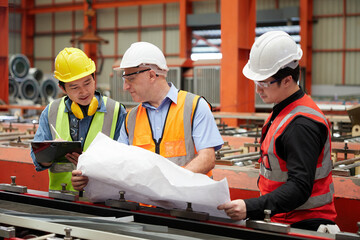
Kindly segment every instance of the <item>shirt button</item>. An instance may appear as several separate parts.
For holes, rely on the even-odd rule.
[[[159,111],[160,110],[156,110],[157,114]]]
[[[80,140],[82,141],[83,139],[81,136]]]
[[[158,130],[160,130],[160,127],[155,128]]]

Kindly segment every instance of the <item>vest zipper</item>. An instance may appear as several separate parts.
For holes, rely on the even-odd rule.
[[[160,154],[160,145],[157,141],[155,144],[156,144],[155,148],[155,152],[158,154]]]
[[[154,139],[153,139],[155,143],[155,153],[159,154],[160,156],[160,145],[162,138],[161,138],[157,141]]]

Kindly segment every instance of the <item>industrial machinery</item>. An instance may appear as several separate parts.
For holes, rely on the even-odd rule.
[[[48,175],[46,171],[36,172],[29,154],[29,142],[36,130],[36,124],[12,123],[0,125],[0,232],[0,236],[10,240],[14,234],[21,239],[23,231],[39,236],[53,235],[65,239],[121,239],[119,235],[125,235],[124,239],[130,239],[129,236],[146,239],[246,239],[359,239],[358,229],[360,202],[360,178],[354,176],[352,169],[356,169],[360,152],[360,145],[352,142],[333,143],[334,157],[335,161],[334,166],[335,205],[338,213],[337,223],[343,233],[336,235],[293,229],[286,225],[281,225],[264,221],[249,221],[238,224],[227,219],[217,218],[204,213],[193,212],[190,203],[182,209],[172,209],[152,208],[140,206],[136,203],[126,201],[126,193],[120,192],[120,199],[110,199],[102,203],[91,203],[85,198],[63,191],[48,191]],[[258,197],[259,193],[256,183],[258,175],[257,163],[259,144],[251,137],[245,137],[223,136],[225,142],[230,143],[217,152],[216,166],[213,172],[214,180],[220,180],[226,177],[229,185],[231,199]],[[119,221],[131,222],[130,226],[119,226]],[[345,236],[350,238],[340,238]]]
[[[291,228],[285,224],[272,223],[265,217],[264,221],[244,221],[237,223],[226,219],[210,216],[204,220],[201,213],[193,212],[188,204],[187,209],[178,209],[175,217],[172,210],[141,206],[131,210],[126,207],[126,203],[134,204],[123,199],[118,200],[123,204],[109,206],[105,203],[89,203],[84,198],[69,200],[68,194],[60,191],[55,195],[45,192],[27,189],[23,186],[18,186],[13,178],[12,184],[0,184],[0,238],[9,239],[141,239],[245,239],[360,239],[359,233],[351,233],[341,232],[336,234],[315,232]]]

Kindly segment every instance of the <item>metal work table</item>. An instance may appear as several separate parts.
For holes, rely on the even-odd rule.
[[[110,208],[100,204],[93,204],[80,201],[72,202],[61,200],[48,198],[44,192],[30,190],[23,194],[0,191],[0,208],[6,208],[5,213],[0,213],[0,226],[3,224],[21,227],[36,226],[39,231],[61,234],[65,227],[72,229],[73,237],[84,239],[183,239],[187,240],[204,239],[224,240],[239,239],[320,239],[324,240],[335,239],[335,235],[318,233],[317,232],[288,228],[286,232],[274,232],[271,227],[267,226],[267,230],[257,230],[252,228],[237,225],[229,221],[221,221],[221,219],[212,217],[206,221],[199,221],[173,217],[163,214],[158,214],[147,210],[133,211]],[[135,220],[126,223],[110,222],[105,217],[120,218]],[[10,214],[6,211],[19,209],[23,213]],[[47,210],[51,213],[50,217],[53,221],[44,220]],[[28,215],[32,216],[36,218],[29,220]],[[87,216],[96,216],[96,219],[90,218]],[[31,213],[24,213],[25,209]],[[53,217],[57,215],[60,217]]]

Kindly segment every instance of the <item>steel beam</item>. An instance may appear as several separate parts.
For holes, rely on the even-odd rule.
[[[97,66],[97,70],[99,66],[97,63],[97,50],[98,48],[97,43],[84,43],[84,51],[87,55],[90,58],[94,61]],[[91,22],[89,22],[89,19],[87,14],[84,14],[84,23],[83,30],[84,34],[86,32],[88,28],[92,28],[96,34],[97,25],[96,22],[96,10],[94,16],[91,17]],[[83,5],[84,13],[90,12],[88,11],[94,9],[93,5],[91,7],[85,0],[84,2],[84,7]],[[97,1],[93,0],[93,4],[95,4],[96,2]],[[95,82],[96,80],[96,75],[95,77]]]
[[[191,40],[192,36],[191,34],[191,30],[188,26],[187,28],[187,23],[186,18],[187,20],[187,14],[191,14],[192,12],[192,4],[187,0],[180,0],[180,7],[179,11],[180,17],[179,27],[180,39],[180,52],[179,57],[182,58],[186,59],[190,59],[191,51]],[[188,62],[190,61],[186,61],[184,62]]]
[[[313,0],[300,0],[300,34],[301,38],[300,43],[303,53],[302,59],[300,61],[300,66],[305,68],[305,89],[304,89],[307,93],[311,95],[312,73],[312,45],[313,19],[312,21],[313,13]]]
[[[115,1],[103,2],[99,2],[94,4],[94,9],[111,8],[118,7],[137,6],[153,4],[158,4],[169,3],[178,2],[182,0],[132,0],[130,1]]]
[[[9,28],[9,23],[8,21],[9,17],[9,13],[8,0],[0,0],[0,44],[0,96],[0,100],[4,101],[4,102],[8,103],[9,92],[8,69],[8,50]]]
[[[35,16],[30,14],[29,15],[29,10],[34,8],[35,5],[34,0],[29,0],[25,1],[21,1],[21,7],[23,10],[21,21],[22,21],[21,26],[21,48],[22,54],[26,55],[30,62],[30,66],[34,66],[34,44],[35,22]]]
[[[33,8],[29,9],[29,14],[36,14],[51,13],[60,12],[75,11],[79,11],[83,10],[83,5],[80,3],[76,3],[78,4],[58,4],[54,6],[53,5],[47,6],[38,6],[35,8]]]
[[[251,47],[255,39],[256,15],[256,1],[248,0],[221,0],[221,38],[222,42],[221,46],[222,52],[220,89],[220,107],[222,112],[255,112],[255,93],[254,84],[242,74],[242,70],[248,60]],[[228,119],[224,122],[230,126],[234,126],[240,124],[239,120],[232,119]]]

